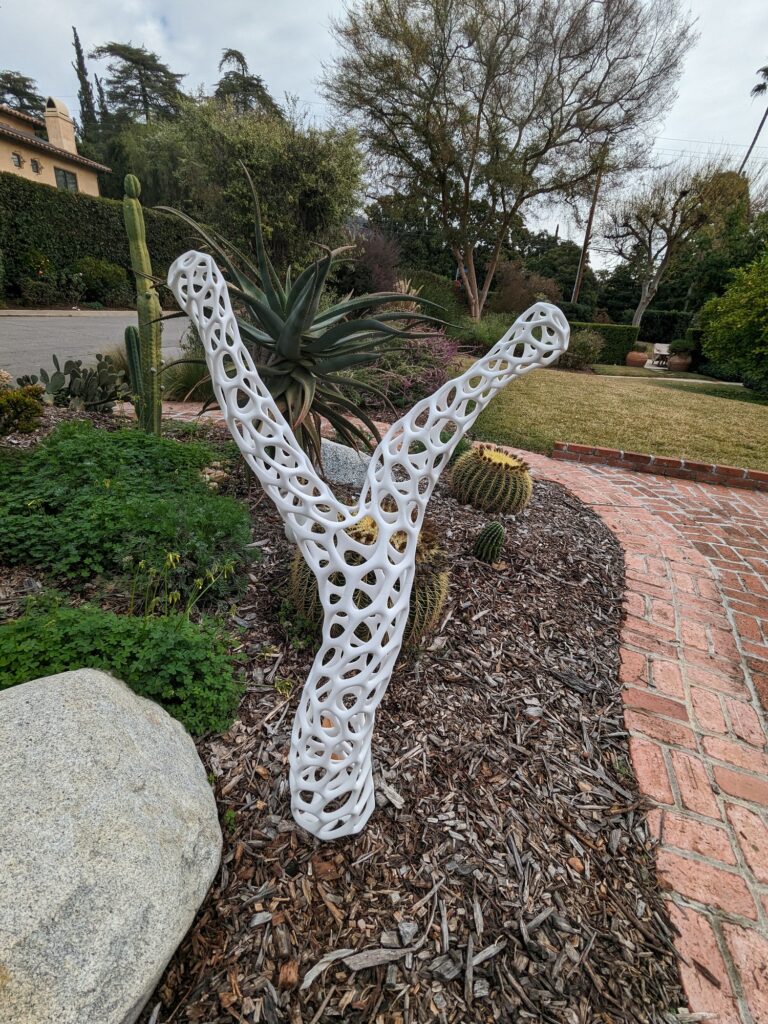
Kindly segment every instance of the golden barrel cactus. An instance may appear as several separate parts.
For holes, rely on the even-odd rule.
[[[445,558],[430,525],[424,525],[417,542],[415,576],[410,598],[410,610],[403,641],[405,645],[416,645],[426,635],[433,631],[439,621],[448,592],[450,573],[444,568]],[[288,589],[290,601],[299,616],[316,625],[323,619],[316,578],[297,549],[291,563]],[[378,525],[371,516],[366,516],[348,530],[353,538],[364,544],[374,544],[378,535]],[[405,549],[406,533],[396,533],[391,540],[399,552]],[[363,607],[370,602],[364,592],[358,591],[357,607]],[[370,579],[365,578],[365,582],[374,583],[374,577],[372,573]]]
[[[526,506],[532,495],[533,484],[527,463],[493,445],[475,446],[455,462],[451,475],[450,486],[454,497],[463,504],[469,504],[478,509],[496,513],[518,513]]]

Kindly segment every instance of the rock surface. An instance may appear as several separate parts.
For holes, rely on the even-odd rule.
[[[322,459],[326,477],[329,482],[359,487],[363,485],[370,460],[370,456],[364,453],[360,453],[349,447],[324,438],[321,443]]]
[[[0,1021],[9,1024],[133,1024],[190,924],[218,868],[222,841],[214,799],[193,742],[182,726],[156,705],[105,673],[84,669],[35,680],[0,692]]]

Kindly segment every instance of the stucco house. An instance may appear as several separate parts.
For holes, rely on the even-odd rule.
[[[33,181],[60,189],[95,196],[100,195],[97,172],[109,172],[110,168],[81,156],[77,150],[74,123],[65,104],[49,96],[46,103],[44,120],[18,111],[5,104],[0,104],[0,170],[16,174]]]

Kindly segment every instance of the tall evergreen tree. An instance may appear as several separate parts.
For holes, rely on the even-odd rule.
[[[0,72],[0,103],[6,104],[23,113],[41,117],[44,113],[45,101],[44,97],[37,92],[37,84],[35,80],[18,72],[7,69]]]
[[[99,121],[103,124],[108,120],[109,114],[108,106],[103,84],[100,78],[95,75],[94,78],[98,100]]]
[[[257,110],[269,116],[283,117],[283,113],[268,91],[261,77],[251,73],[244,54],[236,49],[228,48],[223,50],[222,57],[218,66],[219,72],[224,72],[215,90],[215,99],[231,102],[237,112],[242,113]]]
[[[105,82],[106,101],[110,112],[120,120],[143,120],[145,123],[177,113],[182,96],[180,86],[184,75],[172,72],[169,67],[160,60],[159,56],[143,47],[135,47],[130,44],[110,42],[94,49],[90,55],[94,59],[108,59],[107,76]]]
[[[98,124],[93,91],[88,75],[84,54],[76,28],[73,25],[73,44],[76,55],[76,60],[72,65],[77,75],[79,85],[78,98],[80,109],[80,120],[84,139],[92,135]]]

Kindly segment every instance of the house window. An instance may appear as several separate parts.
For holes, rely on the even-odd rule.
[[[74,192],[78,192],[77,174],[60,168],[54,168],[57,189]]]
[[[40,162],[36,159],[32,159],[30,162],[32,171],[36,174],[40,174],[42,169]]]
[[[22,167],[24,163],[23,157],[17,152],[12,152],[11,156],[13,165],[18,168]]]

